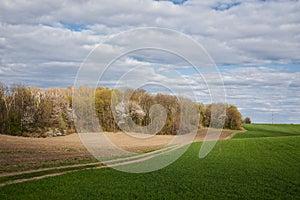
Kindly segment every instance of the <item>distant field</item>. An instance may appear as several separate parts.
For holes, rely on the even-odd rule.
[[[101,169],[85,170],[39,180],[4,186],[0,191],[0,199],[300,199],[300,137],[298,131],[299,125],[250,125],[245,127],[250,131],[239,134],[234,139],[219,141],[211,153],[202,160],[197,157],[202,142],[194,143],[182,157],[168,167],[155,172],[140,174],[131,174],[117,171],[113,169]]]
[[[287,136],[291,136],[300,135],[300,124],[293,125],[291,124],[246,124],[248,125],[244,125],[244,127],[247,131],[243,133],[235,135],[234,138],[247,138],[266,137],[272,137]]]

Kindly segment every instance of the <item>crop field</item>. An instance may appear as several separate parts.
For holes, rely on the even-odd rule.
[[[89,163],[97,161],[88,152],[80,140],[78,134],[73,134],[62,137],[34,138],[24,137],[18,137],[0,134],[0,174],[10,172],[21,171],[66,165]],[[120,132],[112,133],[107,132],[106,135],[116,145],[130,152],[145,152],[160,148],[166,145],[173,137],[169,135],[158,135],[146,141],[140,140],[135,140],[134,138]],[[237,131],[227,130],[223,130],[219,139],[226,139],[232,136]],[[206,129],[199,131],[195,138],[195,141],[202,141],[206,133]]]
[[[253,125],[247,124],[243,127],[248,131],[244,133],[236,135],[234,138],[247,138],[266,137],[271,137],[288,136],[292,136],[299,135],[300,133],[300,125],[298,124],[294,125],[284,124],[257,124]]]
[[[54,177],[49,177],[37,180],[3,186],[0,190],[0,199],[300,199],[300,125],[245,125],[247,131],[236,135],[231,139],[218,141],[214,149],[204,159],[199,159],[198,155],[202,142],[194,142],[185,154],[172,164],[160,170],[148,173],[134,174],[122,172],[109,168],[81,170]]]

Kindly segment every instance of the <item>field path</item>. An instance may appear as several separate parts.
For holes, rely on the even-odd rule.
[[[56,176],[76,171],[94,168],[105,168],[111,165],[111,167],[130,164],[147,160],[152,158],[157,155],[174,150],[180,146],[174,146],[164,147],[170,140],[174,136],[166,135],[161,135],[146,145],[143,143],[137,143],[133,146],[125,146],[133,139],[127,136],[122,137],[122,134],[118,133],[108,133],[111,140],[127,150],[133,152],[150,151],[147,153],[139,154],[122,158],[117,158],[105,161],[101,163],[92,158],[92,157],[86,150],[82,144],[77,134],[73,134],[65,137],[47,138],[28,138],[16,137],[4,135],[0,135],[0,165],[5,161],[6,163],[10,161],[13,165],[19,162],[26,164],[26,160],[37,160],[37,162],[43,162],[43,160],[51,159],[53,153],[58,155],[57,157],[61,159],[67,159],[67,160],[73,156],[81,158],[90,158],[90,162],[88,163],[73,164],[61,166],[51,167],[10,172],[6,172],[0,173],[0,187],[5,185],[40,179],[48,177]],[[229,139],[240,131],[223,130],[219,139],[223,140],[225,139]],[[194,139],[194,141],[203,141],[207,130],[201,130]],[[214,132],[213,130],[210,138],[214,139]],[[70,148],[72,151],[66,153]],[[29,167],[34,163],[30,162]]]
[[[8,180],[4,182],[0,183],[0,187],[11,184],[19,183],[29,181],[42,179],[44,178],[56,176],[72,172],[75,172],[81,170],[85,170],[93,168],[98,168],[96,169],[103,168],[112,167],[131,164],[139,162],[145,161],[154,157],[161,154],[175,150],[181,146],[170,146],[172,147],[168,147],[150,152],[144,154],[140,154],[132,156],[122,158],[118,158],[105,161],[101,163],[101,162],[88,163],[84,164],[80,164],[65,166],[56,167],[25,171],[4,173],[0,174],[0,180],[4,177],[12,177],[20,175],[27,175],[31,176],[32,174],[32,177],[26,178],[18,178],[14,180]],[[43,172],[47,173],[43,175],[34,176],[34,174],[39,172]],[[61,172],[54,172],[54,173],[51,171],[63,170],[61,169],[65,170]]]

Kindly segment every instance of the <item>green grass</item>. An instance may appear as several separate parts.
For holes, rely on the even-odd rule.
[[[235,135],[234,138],[248,138],[267,137],[274,137],[287,136],[291,136],[300,135],[300,124],[293,125],[289,124],[247,124],[243,126],[248,131]]]
[[[194,143],[182,157],[169,166],[160,170],[154,172],[139,174],[133,174],[121,172],[111,169],[101,169],[85,170],[67,174],[56,177],[51,177],[39,180],[4,186],[0,190],[0,199],[299,199],[300,189],[300,136],[287,136],[285,137],[261,137],[250,139],[239,139],[219,141],[211,153],[203,159],[199,159],[198,155],[201,143]]]

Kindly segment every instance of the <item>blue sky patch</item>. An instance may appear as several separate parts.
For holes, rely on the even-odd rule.
[[[170,1],[174,4],[176,5],[180,5],[186,2],[187,1],[189,0],[154,0],[157,1]]]
[[[240,2],[226,3],[218,2],[217,5],[213,6],[212,8],[217,11],[223,11],[228,10],[232,8],[240,5],[242,3]]]
[[[70,30],[74,31],[78,31],[87,30],[87,28],[86,24],[77,23],[73,24],[70,23],[60,22],[64,27]]]

